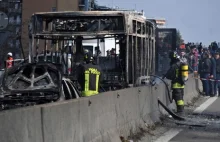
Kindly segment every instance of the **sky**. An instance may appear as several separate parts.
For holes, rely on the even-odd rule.
[[[124,9],[135,9],[138,11],[144,10],[146,18],[152,18],[156,17],[157,18],[165,18],[167,22],[167,27],[172,28],[176,28],[180,31],[185,42],[203,42],[203,44],[208,45],[214,41],[220,42],[220,0],[133,0],[135,1],[129,0],[97,0],[99,5],[104,5],[109,7],[113,7],[117,6]]]

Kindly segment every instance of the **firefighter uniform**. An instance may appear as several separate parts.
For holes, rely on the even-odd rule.
[[[178,56],[176,52],[171,52],[170,54],[171,62],[171,66],[169,70],[168,71],[165,76],[166,78],[171,80],[172,94],[173,98],[175,101],[177,107],[177,111],[178,113],[182,113],[184,110],[184,102],[183,98],[184,94],[185,81],[189,80],[188,79],[188,64],[180,61],[180,57]]]
[[[175,67],[176,69],[175,73],[176,75],[176,79],[175,79],[171,81],[172,87],[172,95],[174,100],[175,100],[177,108],[177,112],[183,112],[184,108],[184,102],[183,98],[184,94],[184,84],[181,80],[181,76],[180,71],[181,69],[179,64],[177,64],[173,65],[177,67]]]
[[[101,76],[101,70],[99,66],[94,64],[92,61],[93,61],[93,59],[90,55],[86,55],[85,60],[86,60],[86,64],[80,66],[79,69],[78,77],[78,81],[81,87],[82,91],[82,95],[83,97],[95,95],[99,93],[100,84]]]

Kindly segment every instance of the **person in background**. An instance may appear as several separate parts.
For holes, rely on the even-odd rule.
[[[211,63],[211,73],[209,77],[209,79],[212,79],[209,81],[210,89],[210,94],[209,92],[210,96],[210,97],[214,97],[216,95],[215,92],[215,85],[214,81],[216,77],[216,61],[212,55],[215,55],[213,54],[215,53],[211,54],[209,51],[209,56]]]
[[[202,44],[201,41],[198,47],[198,51],[200,55],[202,52],[203,46],[202,48]]]
[[[219,53],[220,52],[216,52],[215,54],[216,68],[216,81],[214,82],[215,84],[215,88],[214,92],[216,96],[217,94],[218,91],[218,95],[219,97],[220,89],[220,60],[219,56],[220,58]]]
[[[206,96],[210,96],[210,88],[208,78],[209,80],[210,75],[212,75],[211,72],[212,72],[211,67],[211,61],[209,57],[209,53],[208,52],[204,52],[200,61],[199,60],[198,73],[199,74],[202,82],[203,88],[203,94]]]
[[[180,52],[180,61],[184,63],[187,63],[188,61],[186,57],[186,54],[185,49],[181,49]]]
[[[212,51],[215,53],[217,51],[218,47],[217,43],[215,42],[217,41],[215,41],[211,43]]]
[[[193,71],[198,71],[198,52],[196,48],[193,48],[192,53],[192,54],[191,58]]]
[[[13,54],[10,52],[7,54],[7,59],[5,64],[6,66],[6,68],[11,68],[14,64]]]

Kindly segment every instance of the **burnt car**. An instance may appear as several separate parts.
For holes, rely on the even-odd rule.
[[[13,68],[6,69],[0,78],[0,99],[1,109],[7,109],[20,107],[34,105],[43,104],[47,103],[60,101],[79,98],[79,93],[73,82],[69,79],[62,76],[62,68],[60,64],[48,63],[25,63],[25,64],[12,67]]]

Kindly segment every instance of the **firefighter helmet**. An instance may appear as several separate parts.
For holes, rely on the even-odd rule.
[[[10,51],[7,55],[12,57],[12,53]]]

